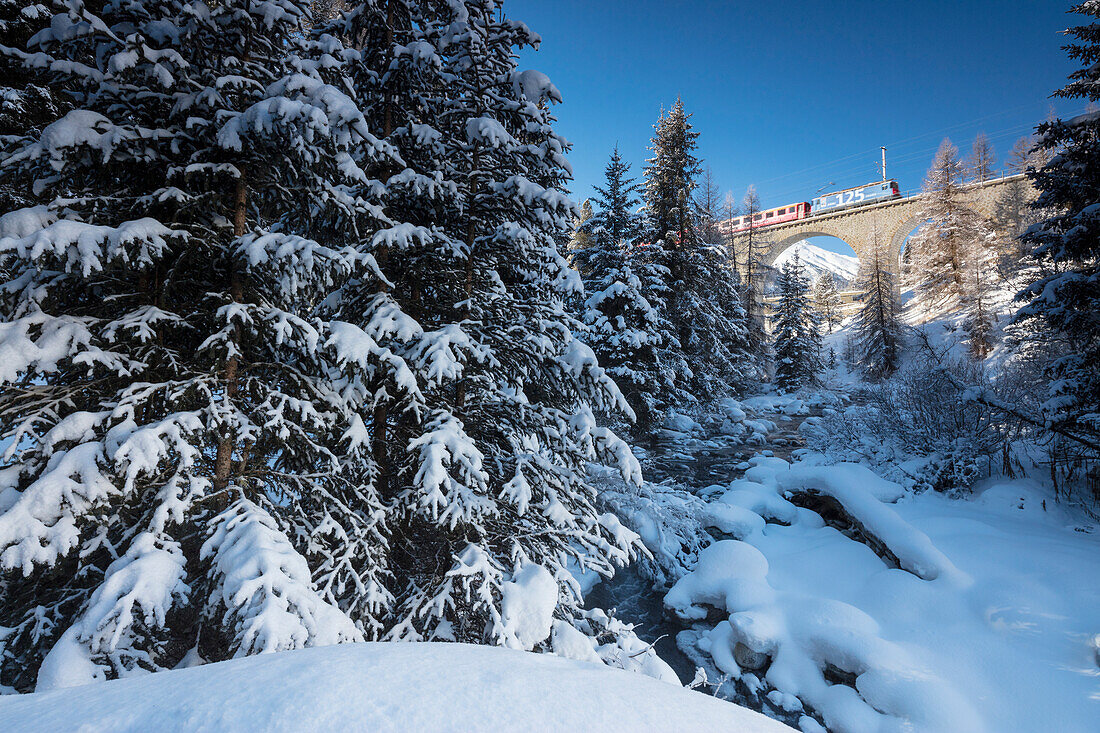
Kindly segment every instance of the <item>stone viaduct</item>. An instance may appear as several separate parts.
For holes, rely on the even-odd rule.
[[[830,236],[840,239],[850,246],[861,260],[868,252],[869,240],[876,227],[882,243],[888,246],[888,261],[894,263],[895,271],[900,271],[900,257],[906,238],[921,222],[922,201],[920,194],[875,204],[810,217],[783,224],[772,225],[756,230],[766,243],[767,251],[763,258],[764,263],[770,266],[781,253],[798,242],[811,237]],[[980,183],[973,183],[964,187],[971,207],[983,216],[992,217],[998,199],[1007,187],[1022,182],[1030,187],[1023,173],[1001,177]],[[735,241],[738,262],[744,262],[743,244]]]

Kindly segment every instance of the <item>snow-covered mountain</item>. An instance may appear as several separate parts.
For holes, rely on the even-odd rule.
[[[832,272],[837,280],[837,290],[847,289],[853,285],[858,271],[858,258],[829,251],[811,244],[806,241],[801,241],[784,252],[775,260],[774,267],[778,270],[797,253],[811,284],[824,272]],[[774,285],[775,278],[774,273],[769,276],[766,288],[771,289]]]

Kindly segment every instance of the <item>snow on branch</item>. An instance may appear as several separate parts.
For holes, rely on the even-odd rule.
[[[5,570],[21,569],[24,576],[29,576],[36,565],[51,565],[78,545],[80,534],[77,522],[100,502],[119,491],[102,467],[104,457],[102,446],[97,442],[86,442],[67,450],[53,453],[48,467],[18,496],[13,505],[0,515],[0,566]]]
[[[0,257],[16,256],[23,261],[32,262],[41,267],[46,263],[55,264],[66,272],[75,272],[86,278],[95,272],[102,271],[108,263],[113,264],[146,267],[151,265],[162,257],[171,239],[186,239],[187,233],[181,230],[174,230],[150,217],[137,220],[124,222],[116,227],[95,225],[73,220],[57,220],[38,230],[18,238],[10,237],[0,238]]]
[[[619,388],[598,362],[597,358],[591,347],[573,337],[556,360],[565,372],[575,380],[591,382],[595,387],[594,391],[606,405],[618,410],[632,421],[635,420],[635,414]]]
[[[297,552],[269,514],[254,503],[242,497],[214,520],[212,534],[201,548],[200,557],[212,563],[211,573],[217,583],[214,597],[227,609],[227,624],[233,635],[234,656],[240,656],[362,640],[362,634],[340,609],[322,600],[313,588],[309,566],[304,557]]]
[[[98,365],[110,371],[124,375],[129,373],[135,363],[119,354],[103,350],[93,345],[93,337],[89,327],[91,320],[72,316],[55,317],[39,311],[0,325],[0,384],[10,384],[33,374],[47,374],[57,371],[62,363],[69,362],[92,367]]]
[[[516,94],[536,104],[546,102],[561,103],[563,99],[561,93],[545,73],[535,70],[524,70],[513,74],[512,80],[513,88]]]
[[[190,589],[185,582],[185,559],[179,544],[149,532],[142,532],[135,537],[125,554],[110,565],[102,582],[96,589],[78,621],[64,633],[44,659],[38,677],[36,691],[75,686],[105,679],[108,669],[121,676],[142,670],[155,671],[161,668],[151,650],[156,644],[148,639],[165,628],[166,615],[178,603],[187,599]]]
[[[37,142],[31,144],[9,157],[4,165],[13,165],[28,160],[33,161],[46,157],[51,168],[59,172],[65,167],[67,158],[76,152],[84,149],[96,151],[99,163],[107,163],[118,146],[136,138],[137,134],[134,130],[116,125],[100,113],[85,109],[76,109],[44,128]]]
[[[460,522],[470,523],[497,512],[494,502],[486,495],[488,476],[483,467],[484,456],[465,431],[461,422],[452,415],[437,411],[426,423],[424,433],[410,442],[409,448],[419,453],[419,466],[414,479],[416,505],[437,521],[448,522],[453,529]]]

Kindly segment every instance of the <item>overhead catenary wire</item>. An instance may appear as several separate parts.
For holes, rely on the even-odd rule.
[[[1034,104],[1025,104],[1017,107],[999,111],[985,116],[947,126],[895,141],[888,141],[883,144],[890,149],[902,148],[911,142],[931,136],[937,136],[955,130],[972,126],[976,124],[1034,107]],[[865,155],[864,150],[802,169],[757,182],[758,186],[796,175],[800,175],[821,168],[826,168],[847,160]]]
[[[855,166],[847,166],[841,169],[831,168],[827,171],[829,180],[836,180],[840,188],[846,187],[840,182],[847,178],[854,177],[864,171],[869,175],[868,181],[877,180],[879,167],[878,155],[873,155],[869,147],[868,151],[863,151],[849,155],[803,170],[810,171],[855,157],[867,156],[867,161]],[[918,149],[906,151],[898,155],[891,155],[889,159],[891,166],[903,166],[926,157],[930,163],[941,142],[937,142],[933,145],[927,145]],[[939,135],[953,129],[971,127],[977,122],[993,117],[1014,112],[1017,108],[976,120],[913,136],[897,143],[887,144],[888,149],[895,149],[916,140]],[[1021,137],[1035,128],[1036,124],[1029,123],[1001,129],[985,135],[990,143],[1002,142],[1008,139]],[[802,199],[806,191],[814,188],[811,181],[779,192],[770,192],[767,198],[777,200],[776,206],[780,206],[789,199]],[[795,172],[751,184],[758,186],[801,173]],[[1079,114],[1075,112],[1068,115]]]

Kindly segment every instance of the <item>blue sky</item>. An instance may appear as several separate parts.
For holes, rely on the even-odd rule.
[[[564,103],[556,108],[560,132],[573,143],[574,196],[583,200],[600,181],[609,151],[617,143],[639,177],[657,113],[681,95],[700,135],[700,152],[721,186],[740,197],[751,183],[756,186],[765,208],[810,199],[819,188],[839,189],[877,179],[881,144],[887,146],[888,173],[904,190],[918,188],[938,144],[947,135],[966,153],[979,130],[988,133],[1002,161],[1013,144],[1053,107],[1061,115],[1076,113],[1084,104],[1049,99],[1075,66],[1060,48],[1067,39],[1059,32],[1076,22],[1068,3],[1055,0],[922,0],[918,2],[725,2],[632,0],[509,0],[504,6],[511,17],[524,21],[544,38],[540,51],[523,53],[521,66],[546,72],[563,93]]]

